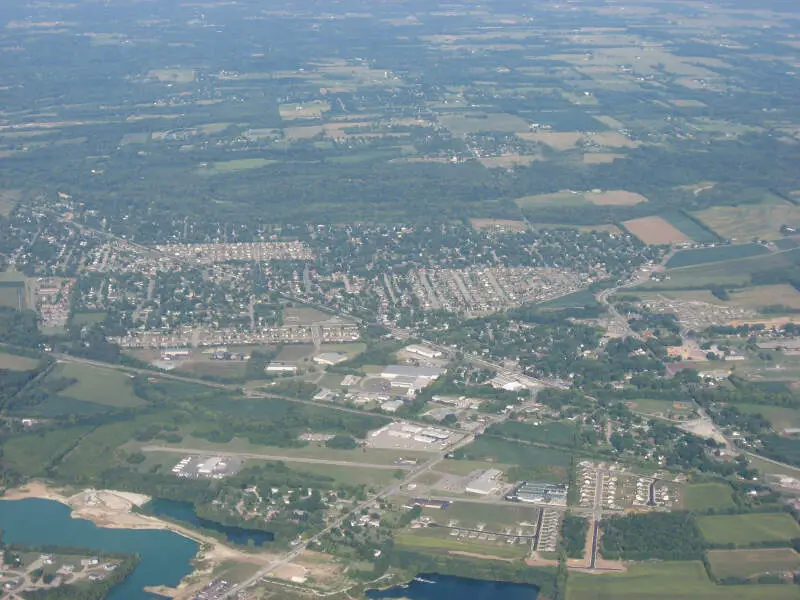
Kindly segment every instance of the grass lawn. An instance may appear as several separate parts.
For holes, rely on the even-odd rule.
[[[571,453],[564,451],[536,446],[530,446],[484,436],[480,436],[473,442],[463,448],[466,457],[471,460],[482,460],[514,464],[526,467],[547,466],[568,466],[571,462]]]
[[[685,250],[676,253],[668,262],[666,266],[668,268],[684,267],[727,260],[744,258],[768,254],[771,252],[765,247],[758,244],[742,244],[740,245],[731,245],[697,249]]]
[[[691,414],[693,410],[692,404],[688,402],[675,402],[667,400],[652,399],[646,398],[638,398],[627,403],[629,407],[632,411],[640,414],[672,418],[676,418],[680,416],[687,416]]]
[[[787,600],[795,595],[797,590],[788,585],[718,586],[709,579],[701,562],[691,562],[659,562],[629,565],[627,572],[618,574],[592,574],[570,573],[567,588],[566,600]]]
[[[798,479],[800,479],[800,468],[797,468],[789,466],[780,466],[749,454],[747,456],[750,466],[758,470],[762,474],[784,475]]]
[[[216,162],[207,167],[198,169],[197,173],[203,175],[212,175],[230,173],[264,167],[278,162],[279,161],[261,158],[247,158],[228,161]]]
[[[763,548],[761,549],[735,550],[712,550],[708,552],[707,557],[711,565],[713,574],[719,579],[730,577],[750,578],[764,573],[791,572],[800,570],[800,555],[791,548]]]
[[[130,378],[127,374],[111,369],[73,363],[61,363],[53,373],[58,376],[77,379],[77,382],[61,392],[63,396],[115,407],[134,407],[146,405],[146,401],[134,394]]]
[[[26,371],[35,369],[39,363],[37,359],[1,352],[0,353],[0,369],[15,371]]]
[[[351,467],[315,464],[291,463],[291,468],[295,471],[330,477],[342,484],[355,486],[364,485],[369,488],[386,486],[393,481],[397,481],[394,470],[373,469],[362,467]],[[406,472],[402,470],[401,471],[405,477]]]
[[[683,507],[688,510],[694,510],[701,511],[714,508],[716,510],[729,508],[734,506],[731,487],[727,484],[723,483],[702,483],[688,485],[684,488],[683,501]]]
[[[800,537],[800,526],[788,513],[769,513],[759,514],[751,514],[710,516],[698,517],[698,523],[702,533],[708,542],[715,544],[733,544],[737,546],[744,547],[756,542],[787,542],[794,538]]]

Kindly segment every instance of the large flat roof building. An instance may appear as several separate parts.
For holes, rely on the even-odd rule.
[[[390,365],[384,367],[380,375],[381,377],[390,381],[399,377],[405,377],[417,379],[425,379],[432,381],[436,379],[442,375],[445,370],[437,368],[420,367],[404,365]]]
[[[568,486],[564,484],[557,484],[542,482],[522,482],[505,498],[508,500],[521,502],[538,503],[549,503],[565,505],[567,501],[567,496]]]
[[[488,495],[496,492],[500,487],[500,478],[504,472],[497,469],[488,469],[472,480],[465,487],[465,492],[483,495]]]

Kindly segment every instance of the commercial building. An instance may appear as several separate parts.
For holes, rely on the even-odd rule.
[[[314,356],[312,360],[318,364],[326,366],[332,366],[348,360],[348,356],[344,353],[332,352],[326,352]]]
[[[568,486],[564,484],[557,484],[541,482],[522,482],[505,498],[510,501],[534,503],[549,503],[562,505],[566,505]]]
[[[419,367],[404,365],[389,365],[382,370],[380,377],[391,381],[401,377],[410,380],[422,379],[431,382],[435,380],[443,374],[444,370],[437,368]]]
[[[470,481],[465,488],[465,492],[482,495],[489,495],[497,492],[501,485],[500,480],[503,474],[502,470],[494,469],[488,469]]]
[[[405,351],[414,354],[416,354],[425,358],[430,359],[439,358],[443,356],[442,352],[425,346],[413,344],[404,348]]]
[[[293,364],[286,363],[280,362],[271,362],[266,366],[265,371],[268,373],[295,373],[297,370],[297,366]]]
[[[431,508],[443,510],[448,508],[452,502],[445,500],[441,500],[425,498],[415,498],[411,501],[413,506],[418,506],[422,508]]]

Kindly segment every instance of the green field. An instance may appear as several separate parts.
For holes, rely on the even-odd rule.
[[[729,508],[733,508],[735,505],[732,498],[732,489],[728,484],[722,483],[701,483],[688,485],[684,488],[683,499],[683,507],[688,510],[699,511],[704,511],[710,509],[719,510]]]
[[[87,312],[75,313],[72,318],[71,322],[73,326],[86,326],[104,322],[107,316],[107,312],[98,312]]]
[[[20,282],[6,281],[0,281],[0,307],[6,307],[18,310],[26,308],[25,289],[24,283]]]
[[[666,280],[660,284],[649,283],[643,287],[655,289],[661,288],[668,289],[678,289],[682,287],[706,287],[712,284],[729,285],[740,285],[749,284],[751,275],[768,270],[785,268],[793,266],[790,254],[798,250],[784,253],[767,255],[725,261],[720,263],[711,263],[669,271],[670,279]]]
[[[736,408],[742,412],[753,414],[760,414],[771,423],[774,428],[779,432],[789,428],[795,428],[800,427],[800,410],[784,407],[766,405],[746,404],[742,404],[736,403]]]
[[[708,552],[707,557],[714,575],[718,580],[731,577],[747,579],[764,573],[791,572],[800,570],[800,557],[794,549],[786,548],[768,549],[730,550],[712,550]]]
[[[26,371],[31,370],[37,367],[40,362],[36,359],[3,352],[0,352],[0,369],[16,371]]]
[[[614,574],[592,574],[570,573],[567,588],[566,600],[785,600],[796,596],[796,589],[789,585],[753,586],[719,586],[709,579],[701,561],[691,562],[661,562],[630,565],[626,573]]]
[[[40,476],[45,474],[44,470],[55,457],[68,451],[77,441],[80,437],[89,431],[90,427],[64,427],[40,434],[29,434],[12,437],[3,443],[3,459],[5,468],[12,469],[31,477]]]
[[[701,243],[706,243],[718,241],[719,237],[712,232],[681,212],[676,211],[674,212],[669,212],[659,215],[670,224],[695,241]]]
[[[592,306],[597,302],[595,298],[594,293],[588,290],[582,290],[536,304],[539,308],[548,309],[579,308],[586,306]]]
[[[693,405],[689,402],[676,403],[672,401],[646,398],[637,398],[637,399],[626,402],[632,411],[644,415],[659,416],[673,418],[690,415],[693,411]]]
[[[384,469],[374,469],[358,466],[350,467],[330,465],[297,463],[290,463],[293,470],[334,478],[336,482],[345,485],[354,486],[363,485],[378,488],[385,486],[396,480],[395,471]],[[259,461],[251,461],[255,464]]]
[[[758,244],[740,244],[738,245],[730,245],[707,248],[684,250],[676,253],[666,264],[667,269],[685,267],[709,263],[746,258],[769,254],[771,253],[765,246]]]
[[[126,374],[112,369],[74,363],[61,363],[49,377],[61,377],[77,379],[77,382],[59,393],[63,396],[114,407],[132,407],[143,406],[147,402],[133,393],[130,377]]]
[[[569,466],[571,462],[571,456],[569,452],[535,446],[530,446],[481,436],[463,449],[466,458],[473,460],[484,460],[518,465],[526,467],[547,466]]]
[[[794,538],[800,537],[800,525],[787,513],[756,513],[752,514],[711,516],[698,517],[698,524],[705,539],[712,544],[733,544],[738,547],[746,547],[752,544],[762,542],[788,542]]]
[[[747,459],[748,457],[749,466],[758,470],[760,474],[784,475],[798,479],[800,479],[800,468],[778,465],[753,455],[748,454]]]

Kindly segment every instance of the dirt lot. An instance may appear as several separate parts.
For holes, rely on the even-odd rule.
[[[635,205],[640,203],[647,202],[647,198],[638,193],[621,190],[610,190],[597,193],[593,192],[587,192],[584,196],[587,200],[596,205]]]
[[[669,223],[661,217],[654,216],[652,217],[644,217],[623,222],[624,227],[646,244],[667,244],[687,242],[692,242],[690,238]]]
[[[627,157],[623,154],[607,153],[588,153],[583,155],[582,162],[587,165],[602,164],[609,164],[618,159],[623,159]]]

